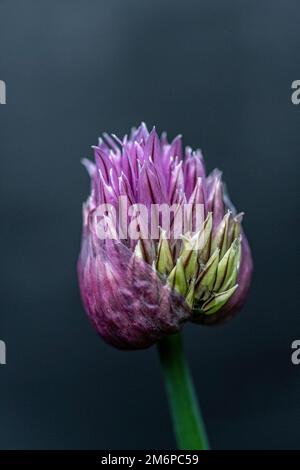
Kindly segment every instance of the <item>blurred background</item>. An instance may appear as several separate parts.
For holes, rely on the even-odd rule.
[[[212,328],[191,325],[184,329],[184,337],[212,448],[217,449],[256,449],[299,448],[300,400],[300,367],[291,363],[291,342],[300,338],[297,253],[299,228],[296,195],[298,191],[300,144],[300,107],[291,103],[291,82],[299,78],[300,4],[295,0],[205,0],[197,1],[127,0],[94,1],[74,0],[38,1],[0,0],[0,78],[7,84],[7,104],[0,107],[0,189],[1,203],[0,338],[7,344],[7,365],[0,367],[0,449],[166,449],[175,448],[156,348],[135,352],[120,352],[105,344],[89,323],[81,305],[76,278],[76,262],[81,238],[81,206],[89,191],[89,181],[79,159],[92,156],[91,147],[104,130],[121,136],[142,121],[168,132],[170,138],[182,132],[185,144],[203,149],[208,169],[221,168],[237,209],[246,211],[244,225],[254,254],[255,274],[249,300],[241,313],[229,324]]]

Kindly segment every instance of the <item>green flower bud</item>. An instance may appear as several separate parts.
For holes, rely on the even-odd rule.
[[[241,256],[240,216],[233,218],[229,210],[224,216],[213,233],[212,213],[208,214],[203,224],[203,228],[193,235],[188,234],[182,235],[181,247],[175,266],[172,253],[172,240],[167,239],[165,230],[161,230],[158,244],[157,255],[154,267],[160,274],[167,278],[170,287],[184,297],[187,304],[192,311],[192,317],[196,320],[199,314],[209,315],[217,312],[233,294],[238,286],[237,281]],[[137,245],[136,250],[137,254],[141,254],[141,247]]]

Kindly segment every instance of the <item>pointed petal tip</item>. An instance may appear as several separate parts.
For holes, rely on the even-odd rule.
[[[91,161],[87,158],[82,158],[80,161],[80,163],[84,166],[88,173],[91,178],[95,175],[96,169],[96,165]]]

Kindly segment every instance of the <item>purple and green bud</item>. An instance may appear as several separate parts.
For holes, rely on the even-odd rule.
[[[154,128],[149,134],[144,123],[121,141],[117,137],[104,135],[95,149],[95,163],[84,161],[91,178],[91,194],[83,208],[83,235],[78,267],[81,294],[85,308],[100,335],[109,343],[123,349],[146,348],[167,335],[179,331],[185,321],[189,320],[196,323],[215,324],[230,318],[243,304],[249,289],[252,271],[252,260],[249,246],[241,226],[242,214],[237,214],[230,201],[218,169],[206,176],[202,152],[186,148],[184,157],[180,135],[169,143],[165,134],[159,138]],[[99,221],[110,236],[101,237],[96,226]],[[124,201],[129,208],[124,215],[122,207]],[[99,218],[99,208],[105,204],[105,210]],[[163,207],[172,209],[166,217]],[[178,228],[177,220],[183,221],[182,228]],[[199,220],[198,207],[203,215]]]

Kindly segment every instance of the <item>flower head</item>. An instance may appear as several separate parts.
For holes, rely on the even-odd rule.
[[[129,138],[125,136],[122,141],[115,136],[105,135],[94,149],[96,162],[84,161],[91,178],[91,194],[83,208],[83,235],[78,267],[81,294],[86,311],[102,337],[116,347],[131,349],[148,347],[166,335],[178,331],[184,321],[190,320],[197,323],[214,324],[231,317],[245,300],[251,280],[252,260],[249,246],[241,226],[242,213],[238,214],[230,201],[219,170],[215,170],[207,176],[201,151],[186,148],[184,156],[180,135],[169,143],[165,134],[159,138],[154,128],[150,133],[144,123],[139,128],[133,130]]]

